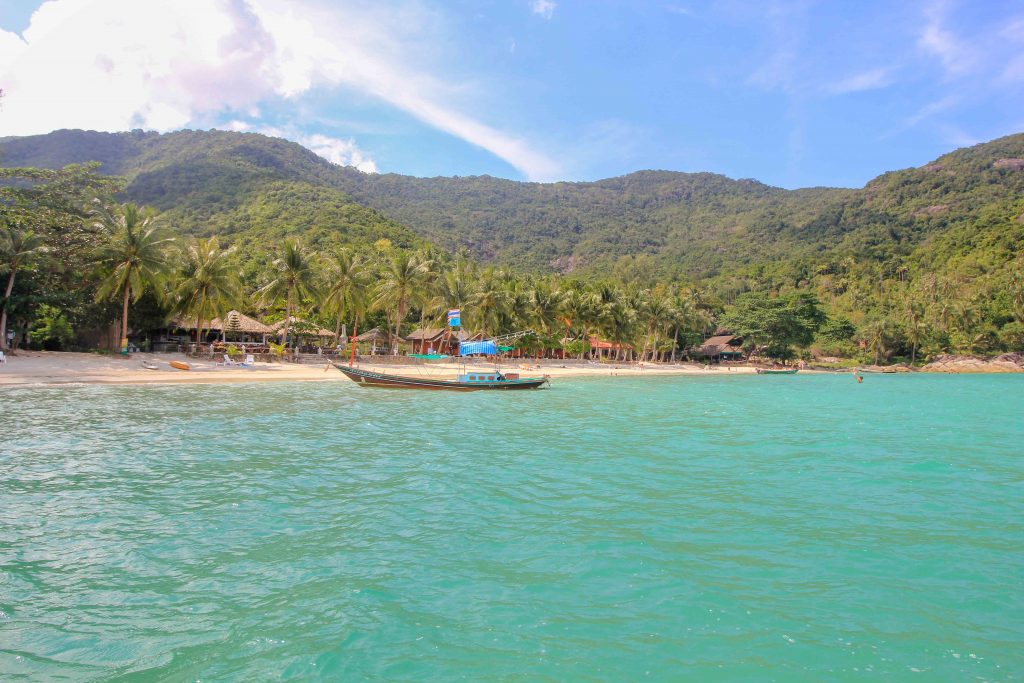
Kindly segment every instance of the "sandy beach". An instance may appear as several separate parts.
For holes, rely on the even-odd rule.
[[[137,353],[128,358],[117,356],[86,353],[19,351],[16,356],[8,356],[7,364],[0,364],[0,386],[88,384],[194,384],[277,381],[349,381],[340,373],[324,365],[280,363],[257,363],[251,368],[220,366],[213,361],[190,359],[181,354],[153,354]],[[554,360],[532,361],[501,364],[502,369],[517,372],[524,376],[544,374],[553,377],[610,376],[630,377],[674,375],[733,375],[754,373],[753,367],[706,367],[695,364],[654,364],[604,363]],[[394,373],[454,378],[461,367],[455,363],[420,365],[383,364],[378,365],[363,361],[360,367]],[[169,361],[188,362],[193,370],[183,371],[170,367]],[[157,365],[158,369],[152,370],[143,367],[143,361]]]

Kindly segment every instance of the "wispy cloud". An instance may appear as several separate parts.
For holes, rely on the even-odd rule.
[[[973,66],[976,60],[976,55],[969,45],[946,26],[949,4],[944,0],[939,0],[926,6],[924,10],[924,24],[919,34],[917,44],[919,48],[940,61],[948,77],[957,77],[966,74]]]
[[[557,5],[553,0],[532,0],[531,5],[531,12],[542,17],[542,18],[550,20],[552,18]]]
[[[858,73],[825,86],[826,92],[833,94],[845,94],[878,89],[891,85],[893,81],[891,71],[887,66]]]
[[[416,2],[399,3],[383,9],[359,3],[281,3],[276,0],[219,0],[209,3],[121,0],[53,0],[42,4],[21,36],[0,30],[0,82],[5,91],[3,134],[35,134],[66,127],[113,131],[138,127],[167,131],[230,112],[246,112],[271,101],[294,100],[312,92],[340,88],[375,97],[436,128],[496,154],[531,179],[550,179],[560,174],[560,166],[521,137],[498,130],[465,113],[459,105],[472,95],[460,82],[450,82],[430,71],[431,41],[440,42],[437,18]],[[290,138],[316,147],[329,159],[354,159],[366,166],[374,163],[355,147],[348,149],[345,137],[315,139],[311,132],[282,130]]]

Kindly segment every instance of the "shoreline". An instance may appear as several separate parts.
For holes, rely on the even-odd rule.
[[[252,383],[289,381],[348,382],[346,377],[327,365],[327,360],[322,364],[261,363],[249,368],[218,366],[215,361],[190,359],[182,354],[157,354],[137,353],[129,358],[91,353],[70,352],[21,351],[0,366],[0,388],[11,387],[94,385],[160,385]],[[689,363],[665,364],[639,363],[606,363],[552,360],[501,363],[502,370],[517,372],[523,377],[547,375],[553,379],[591,377],[738,376],[757,374],[754,366],[726,366]],[[388,373],[452,378],[462,369],[459,363],[406,364],[400,363],[375,363],[364,361],[358,367]],[[1014,370],[979,370],[975,366],[961,370],[923,370],[924,374],[972,374],[1010,372]],[[800,374],[819,375],[848,374],[852,369],[808,369],[800,369]],[[176,370],[168,365],[170,361],[186,361],[194,368],[188,371]],[[141,367],[143,360],[157,364],[160,369],[152,370]],[[912,374],[887,372],[878,374]]]
[[[198,361],[179,354],[152,354],[138,353],[127,359],[119,356],[71,352],[21,351],[0,368],[0,387],[96,385],[208,384],[296,381],[349,381],[345,376],[325,364],[258,363],[251,368],[218,366],[214,361]],[[549,360],[502,364],[502,370],[518,372],[523,376],[547,375],[554,379],[572,377],[639,377],[688,375],[695,376],[734,376],[756,374],[753,366],[703,366],[695,364],[656,365],[652,364],[608,364],[578,365]],[[453,363],[420,364],[376,363],[363,361],[358,367],[384,372],[403,374],[453,377],[461,370],[461,364]],[[194,369],[187,371],[173,369],[167,364],[172,360],[188,362]],[[142,360],[156,363],[160,369],[151,370],[141,367]],[[809,374],[832,374],[826,371],[802,370]]]

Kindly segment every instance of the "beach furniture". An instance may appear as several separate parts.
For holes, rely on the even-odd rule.
[[[217,363],[217,365],[224,366],[234,366],[239,364],[235,361],[231,360],[231,359],[227,353],[224,353],[222,357],[223,357],[223,361]]]
[[[0,351],[0,364],[6,364],[7,360],[6,356],[4,352]]]
[[[255,364],[254,354],[247,354],[244,361],[240,365],[247,367],[251,367]]]

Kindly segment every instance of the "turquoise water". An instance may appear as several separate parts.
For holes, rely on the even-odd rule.
[[[546,392],[464,394],[364,390],[347,383],[4,389],[0,399],[0,680],[519,680],[523,681],[730,680],[1020,680],[1024,667],[1024,377],[868,376],[861,386],[845,376],[562,379]]]

